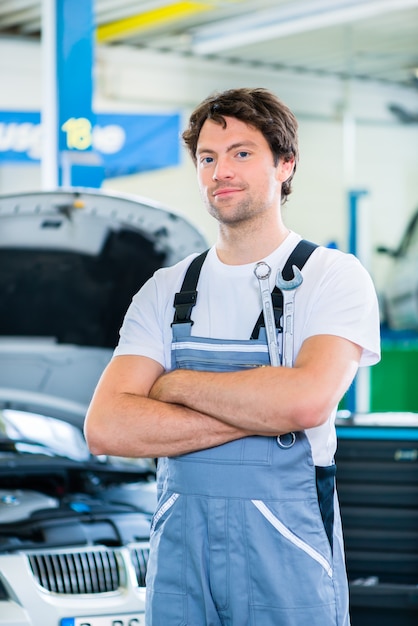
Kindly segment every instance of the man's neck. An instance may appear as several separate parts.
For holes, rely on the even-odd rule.
[[[228,265],[243,265],[249,263],[255,262],[269,255],[283,243],[290,231],[284,224],[280,224],[277,228],[270,230],[264,230],[264,232],[258,232],[251,230],[244,232],[240,229],[234,229],[226,228],[224,224],[220,226],[218,240],[216,244],[216,249],[218,257],[222,262]]]

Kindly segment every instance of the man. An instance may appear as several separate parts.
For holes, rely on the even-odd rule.
[[[302,284],[294,293],[294,367],[272,366],[264,327],[254,330],[263,305],[254,266],[263,260],[271,269],[269,291],[301,237],[285,227],[280,208],[289,195],[298,157],[297,122],[292,112],[272,93],[263,89],[233,89],[207,98],[193,113],[183,137],[196,166],[199,188],[208,210],[219,223],[219,236],[194,279],[198,285],[177,296],[194,255],[171,268],[160,269],[135,296],[125,318],[118,347],[97,388],[86,421],[86,436],[92,453],[158,458],[159,503],[152,524],[147,586],[147,625],[152,626],[308,626],[349,625],[347,588],[339,512],[334,487],[336,438],[334,424],[336,407],[353,380],[359,365],[371,365],[379,360],[379,320],[376,296],[370,277],[354,256],[317,246],[305,261]],[[286,352],[280,328],[275,337],[281,353]]]

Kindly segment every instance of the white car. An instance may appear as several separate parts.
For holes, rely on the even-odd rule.
[[[111,356],[123,316],[132,296],[157,267],[169,265],[191,253],[206,248],[204,237],[187,220],[147,200],[78,190],[0,196],[0,471],[0,626],[138,626],[144,623],[145,580],[150,522],[156,501],[154,461],[91,456],[81,433],[85,412],[97,380]]]

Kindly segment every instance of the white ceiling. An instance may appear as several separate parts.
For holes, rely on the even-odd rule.
[[[238,64],[253,68],[257,66],[289,70],[301,74],[308,73],[356,78],[367,81],[375,81],[414,88],[418,88],[418,0],[172,0],[93,0],[98,45],[129,45],[166,51],[170,54],[218,57],[228,64]],[[0,0],[0,37],[40,38],[42,29],[42,5],[46,6],[55,0]]]

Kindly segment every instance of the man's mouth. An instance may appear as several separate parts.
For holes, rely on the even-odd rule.
[[[229,187],[224,187],[216,189],[212,193],[213,197],[220,197],[228,195],[234,193],[242,191],[242,189],[241,188]]]

